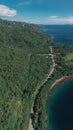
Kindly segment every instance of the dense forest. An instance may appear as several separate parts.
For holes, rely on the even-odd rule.
[[[48,38],[50,42],[50,37],[42,34],[41,31],[43,30],[36,25],[29,24],[25,23],[11,22],[3,20],[0,20],[0,130],[17,130],[15,129],[22,130],[27,130],[28,126],[31,104],[33,100],[35,91],[36,91],[46,76],[47,72],[48,74],[47,69],[49,72],[50,65],[48,64],[48,60],[45,56],[41,56],[38,54],[48,53]]]
[[[56,79],[65,75],[72,75],[73,73],[73,47],[62,44],[56,44],[51,42],[51,37],[45,34],[43,34],[43,30],[39,26],[32,24],[22,22],[8,21],[0,19],[0,130],[28,130],[28,126],[30,114],[31,106],[33,101],[35,97],[35,93],[37,92],[40,87],[40,86],[45,79],[49,72],[52,64],[51,57],[47,54],[51,52],[49,48],[50,44],[53,48],[55,56],[56,55],[55,59],[56,61],[57,67],[54,74],[52,75],[50,79],[42,90],[37,97],[36,104],[34,110],[35,110],[35,114],[33,120],[33,125],[35,129],[36,130],[47,130],[47,108],[46,103],[48,95],[48,91],[50,86]]]

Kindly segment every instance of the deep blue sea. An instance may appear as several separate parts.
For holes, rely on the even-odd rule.
[[[44,33],[46,33],[52,35],[52,40],[55,42],[67,44],[73,45],[73,25],[45,25],[41,26],[44,28]]]
[[[48,109],[48,130],[73,130],[73,79],[66,81],[62,83],[59,85],[58,86],[51,94],[50,100],[48,97],[47,111]],[[44,33],[48,34],[52,36],[52,41],[59,43],[70,44],[68,45],[73,45],[73,25],[46,25],[42,26],[44,30]]]
[[[65,81],[56,87],[55,89],[51,94],[50,100],[48,97],[48,130],[73,130],[73,79],[70,80],[66,81]]]

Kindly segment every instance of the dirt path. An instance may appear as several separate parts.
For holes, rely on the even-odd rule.
[[[30,116],[34,114],[33,107],[33,103],[32,105],[30,115],[29,123],[28,128],[28,130],[34,130],[32,122],[32,117]]]
[[[38,91],[37,95],[38,95],[39,91],[40,90],[41,90],[43,85],[47,82],[50,77],[54,72],[56,65],[54,57],[53,49],[51,45],[49,48],[50,48],[50,53],[52,54],[50,54],[52,62],[52,67],[48,75],[44,81],[41,85]],[[35,100],[37,96],[35,96],[35,98],[32,105],[30,114],[29,125],[28,126],[28,130],[34,130],[32,122],[33,119],[32,118],[34,114],[33,106],[34,106],[36,100]]]

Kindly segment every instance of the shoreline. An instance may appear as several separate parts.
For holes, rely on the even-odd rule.
[[[49,89],[48,99],[48,103],[47,101],[48,105],[51,98],[52,94],[52,92],[55,92],[53,91],[59,87],[59,84],[64,83],[66,81],[73,79],[73,75],[70,76],[64,76],[56,80],[55,81],[51,86]],[[48,129],[50,130],[51,127],[49,122],[50,118],[49,120],[48,108],[47,110],[48,122]],[[52,123],[52,125],[53,125],[53,124]]]
[[[72,76],[64,76],[56,80],[55,81],[49,89],[49,97],[50,95],[51,97],[50,93],[53,91],[54,91],[55,88],[58,87],[59,84],[63,82],[73,78],[73,74]]]

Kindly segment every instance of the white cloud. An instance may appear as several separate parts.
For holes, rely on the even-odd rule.
[[[51,16],[48,18],[53,19],[58,18],[58,16]]]
[[[21,2],[17,5],[20,6],[26,6],[34,4],[39,4],[43,3],[43,0],[39,0],[31,1],[28,0],[28,1]]]
[[[23,4],[28,5],[32,4],[28,1],[27,1]]]
[[[73,24],[73,16],[62,17],[54,16],[50,16],[47,21],[48,21],[48,24]]]
[[[71,24],[73,24],[73,16],[69,16],[67,19],[67,21]]]
[[[50,17],[46,17],[42,18],[44,17],[39,18],[39,17],[34,19],[34,18],[30,20],[34,23],[41,24],[51,24],[49,25],[53,24],[51,25],[56,24],[56,25],[59,24],[73,24],[73,16],[60,17],[58,16],[48,16]],[[29,20],[29,22],[30,22],[30,21]]]
[[[30,5],[32,3],[28,1],[24,1],[26,2],[20,2],[18,5],[22,6],[26,5]]]
[[[6,16],[11,17],[16,15],[17,13],[17,11],[13,9],[11,9],[7,6],[3,5],[0,5],[0,16]]]

